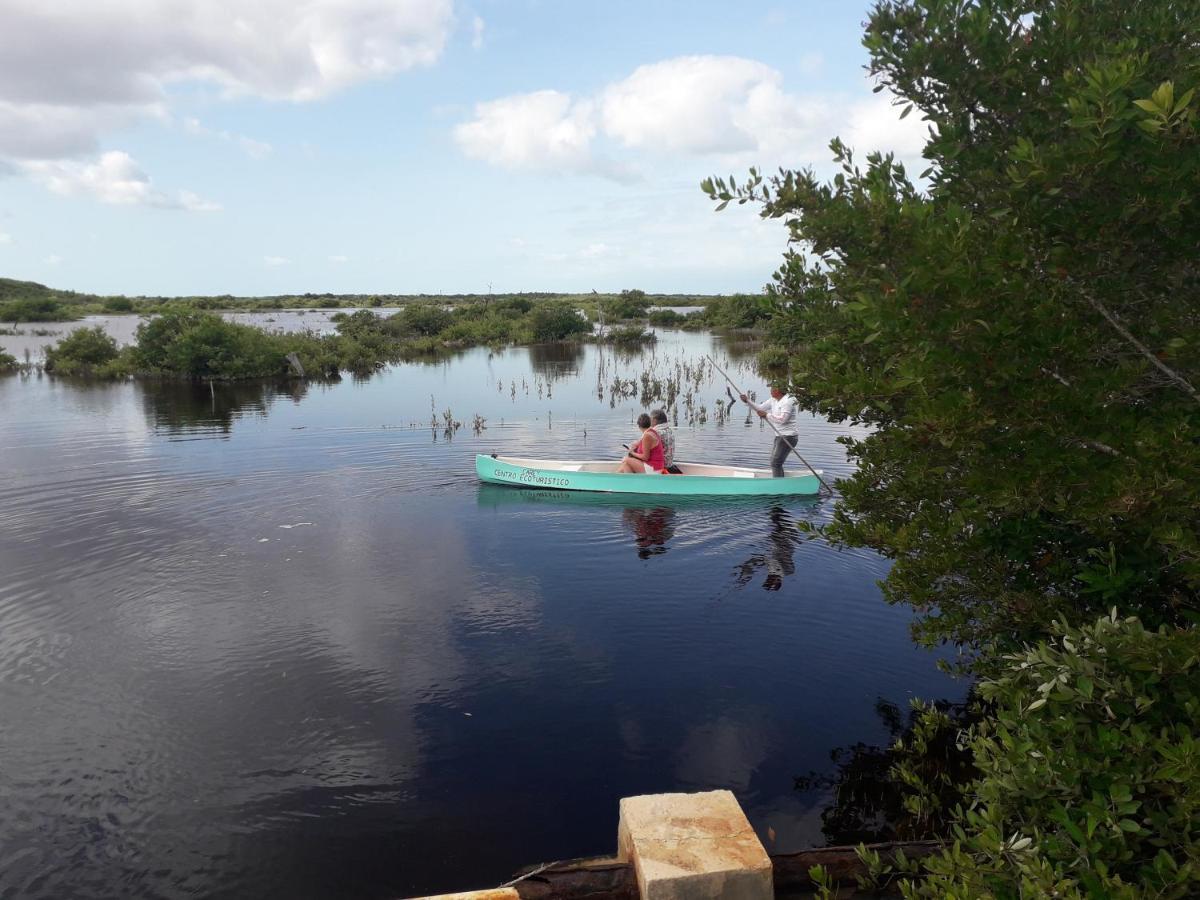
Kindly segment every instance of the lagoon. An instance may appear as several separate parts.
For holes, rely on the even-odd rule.
[[[558,457],[616,456],[642,406],[611,384],[689,364],[709,352],[762,395],[749,359],[714,335],[662,331],[657,345],[630,354],[591,344],[476,350],[333,384],[84,383],[32,374],[0,377],[0,706],[6,815],[0,823],[0,896],[63,897],[289,896],[378,898],[497,885],[528,863],[611,851],[619,797],[635,793],[732,788],[772,853],[823,843],[820,817],[828,792],[795,789],[794,776],[831,771],[834,748],[887,740],[878,704],[963,694],[907,636],[911,612],[884,604],[877,585],[888,563],[871,553],[800,540],[795,522],[828,520],[831,501],[658,501],[574,497],[478,484],[472,463],[476,452]],[[762,465],[771,434],[736,411],[721,423],[712,414],[724,388],[704,374],[692,400],[707,421],[679,424],[680,457]],[[809,418],[799,443],[812,463],[835,476],[850,471],[836,438],[852,429]]]

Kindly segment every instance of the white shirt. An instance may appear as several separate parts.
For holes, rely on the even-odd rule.
[[[797,420],[798,404],[797,400],[790,394],[786,394],[778,400],[770,396],[764,404],[749,403],[755,410],[766,413],[766,417],[775,427],[781,436],[798,436]]]

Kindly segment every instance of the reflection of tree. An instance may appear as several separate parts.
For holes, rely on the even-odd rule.
[[[906,717],[897,705],[879,698],[874,709],[888,732],[886,747],[861,743],[832,750],[829,756],[835,765],[835,772],[795,777],[795,789],[803,791],[821,790],[833,792],[830,804],[822,811],[822,830],[831,846],[899,840],[917,840],[936,837],[945,823],[943,815],[962,800],[961,790],[975,774],[969,751],[958,748],[958,734],[972,719],[970,698],[962,703],[939,702],[933,705],[948,717],[947,725],[932,732],[926,729],[919,740],[914,740],[919,711],[911,709]],[[901,761],[928,786],[941,786],[936,805],[920,819],[904,806],[904,798],[914,793],[895,778],[891,770]],[[897,739],[908,749],[901,751],[896,748]]]
[[[530,363],[533,372],[548,379],[552,379],[577,374],[585,356],[585,348],[582,343],[570,342],[553,342],[555,343],[533,344],[528,347]]]
[[[796,547],[802,540],[799,533],[783,508],[777,505],[771,508],[769,515],[771,524],[767,552],[752,556],[738,567],[737,583],[742,586],[748,584],[759,569],[765,569],[767,574],[762,586],[764,590],[777,591],[782,587],[784,578],[795,574],[794,554]]]
[[[748,360],[756,356],[764,347],[762,338],[755,334],[736,331],[719,334],[717,342],[719,347],[731,360],[738,361]]]
[[[233,420],[249,413],[265,416],[272,402],[277,398],[286,396],[298,402],[307,390],[305,383],[298,380],[290,382],[248,381],[235,382],[146,381],[141,382],[143,401],[148,415],[156,428],[171,433],[183,433],[191,430],[216,428],[225,433],[231,432]]]
[[[639,557],[645,560],[651,556],[665,553],[668,548],[668,543],[674,534],[675,509],[663,508],[643,509],[628,507],[622,511],[622,518],[634,533]]]

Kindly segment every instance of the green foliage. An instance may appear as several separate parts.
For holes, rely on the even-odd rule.
[[[431,336],[444,331],[451,323],[451,313],[439,306],[431,304],[411,304],[391,318],[391,329],[395,334],[406,335]]]
[[[491,309],[503,311],[514,312],[521,314],[527,313],[531,311],[535,304],[533,300],[527,297],[512,297],[503,299],[488,305]]]
[[[624,346],[638,346],[656,342],[657,338],[653,333],[645,330],[639,325],[628,325],[610,329],[605,336],[606,342]]]
[[[757,358],[757,369],[771,380],[786,376],[789,363],[789,357],[786,349],[778,346],[769,346],[759,352]]]
[[[925,879],[905,885],[906,897],[969,898],[1033,896],[1130,898],[1150,896],[1176,898],[1200,895],[1200,743],[1196,727],[1200,717],[1200,631],[1192,627],[1147,631],[1136,617],[1120,618],[1114,613],[1082,628],[1056,623],[1048,639],[1004,657],[1003,673],[980,684],[980,693],[994,706],[994,715],[975,727],[969,742],[981,776],[971,786],[976,800],[958,813],[953,842],[942,854],[925,861]]]
[[[56,290],[37,283],[4,278],[0,278],[0,322],[69,321],[79,317],[78,311],[70,308],[74,304],[97,299],[89,295],[80,295],[73,292]]]
[[[103,307],[106,312],[113,313],[129,313],[134,311],[134,303],[130,298],[118,296],[105,298],[103,302]]]
[[[623,290],[618,297],[613,298],[602,301],[602,307],[605,317],[610,321],[615,321],[646,318],[650,302],[646,294],[640,290],[634,289],[632,290]]]
[[[591,325],[568,304],[546,305],[537,306],[528,314],[532,340],[539,342],[562,340],[577,335],[590,333]]]
[[[928,187],[920,190],[894,158],[871,154],[861,166],[838,140],[831,144],[841,171],[827,184],[808,172],[785,172],[767,181],[754,169],[744,185],[709,178],[703,186],[716,201],[763,201],[765,215],[785,219],[793,244],[771,288],[771,343],[788,348],[792,391],[808,410],[871,427],[869,436],[844,440],[857,472],[840,483],[843,498],[828,535],[849,544],[873,547],[895,561],[884,587],[889,600],[908,602],[923,614],[917,633],[932,643],[946,640],[976,645],[1036,638],[1059,615],[1079,623],[1114,605],[1153,624],[1179,622],[1200,603],[1200,323],[1197,316],[1200,168],[1195,114],[1200,65],[1190,36],[1200,31],[1200,3],[1130,4],[1108,0],[1052,3],[900,0],[876,4],[865,39],[874,76],[930,124]]]
[[[139,370],[152,373],[180,375],[195,378],[240,378],[284,375],[287,370],[285,336],[271,334],[254,327],[229,322],[212,313],[181,309],[168,311],[138,326],[134,362]]]
[[[55,299],[36,298],[34,299],[19,299],[0,304],[0,320],[13,323],[28,322],[70,321],[79,317],[75,312]]]
[[[115,339],[108,335],[101,326],[76,330],[46,351],[45,371],[61,375],[98,375],[102,377],[117,374],[112,365],[119,357],[119,349]]]
[[[19,362],[14,356],[0,350],[0,373],[10,373],[19,370]]]
[[[649,313],[648,318],[649,324],[660,327],[679,327],[685,322],[686,318],[675,310],[667,308],[654,310]]]
[[[707,305],[703,313],[703,319],[708,326],[719,328],[754,328],[760,326],[772,317],[774,309],[771,299],[764,295],[754,295],[738,294],[716,298]]]
[[[227,321],[213,311],[234,308],[276,308],[290,298],[237,298],[229,296],[164,299],[97,298],[91,295],[73,295],[77,310],[106,308],[110,311],[138,309],[154,316],[139,327],[137,343],[103,363],[84,361],[74,348],[58,354],[50,364],[50,371],[106,377],[134,374],[203,379],[238,379],[293,375],[287,356],[294,352],[307,377],[337,378],[342,371],[365,376],[387,364],[407,357],[480,345],[493,346],[579,340],[590,336],[591,326],[574,301],[557,295],[527,294],[484,298],[458,295],[454,306],[429,297],[404,305],[395,315],[384,317],[369,309],[335,313],[330,319],[337,325],[338,334],[278,333]],[[636,327],[617,331],[618,338],[631,344],[652,341],[654,336]],[[310,306],[339,298],[310,294],[296,299]],[[57,303],[41,285],[32,286],[42,292],[33,302],[26,298],[14,302]]]
[[[818,864],[808,868],[807,874],[815,889],[814,896],[820,900],[834,900],[837,896],[837,890],[831,875],[822,865]]]

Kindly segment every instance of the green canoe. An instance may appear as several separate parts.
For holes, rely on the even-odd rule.
[[[615,473],[617,463],[612,461],[572,461],[476,455],[476,471],[483,482],[529,488],[668,496],[779,496],[816,495],[819,489],[819,480],[810,472],[790,474],[782,478],[774,478],[769,470],[690,463],[676,463],[683,475]]]

